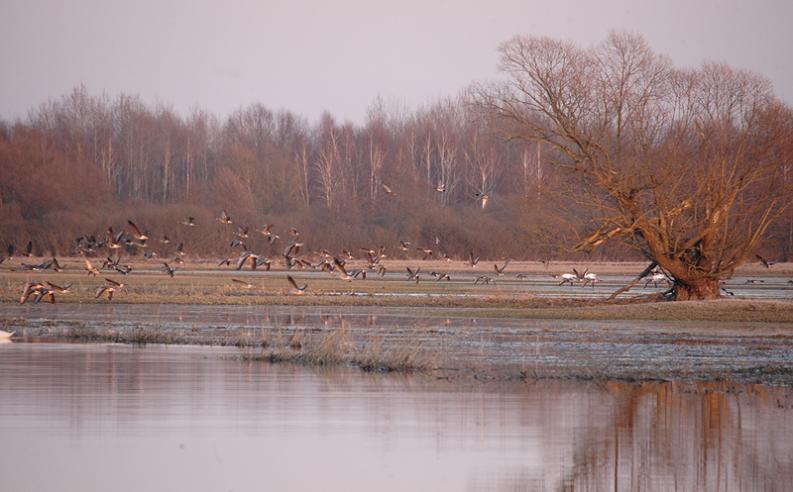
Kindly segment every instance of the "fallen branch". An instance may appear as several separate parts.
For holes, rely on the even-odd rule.
[[[609,301],[614,299],[621,294],[628,291],[632,288],[638,283],[645,277],[651,273],[657,266],[657,262],[653,261],[639,274],[640,275],[628,284],[622,287],[610,295],[608,299]]]

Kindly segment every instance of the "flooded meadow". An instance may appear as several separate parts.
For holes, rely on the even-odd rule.
[[[793,424],[793,391],[788,387],[730,383],[539,380],[528,383],[461,384],[422,376],[369,374],[344,368],[322,369],[245,360],[241,349],[103,344],[10,343],[0,346],[0,472],[4,490],[237,490],[785,490],[793,480],[793,446],[788,432]]]

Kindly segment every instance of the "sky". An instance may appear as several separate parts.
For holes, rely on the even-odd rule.
[[[184,115],[199,107],[221,117],[256,101],[274,110],[287,109],[315,121],[326,110],[338,119],[361,123],[375,98],[406,109],[414,109],[443,97],[456,95],[470,83],[497,77],[497,45],[519,33],[548,36],[591,46],[603,40],[611,29],[642,34],[656,52],[669,56],[676,65],[694,67],[705,61],[717,61],[763,74],[771,80],[778,96],[793,105],[793,0],[564,0],[560,1],[508,0],[261,0],[257,1],[153,0],[0,0],[0,118],[24,118],[29,110],[82,84],[94,95],[136,94],[149,104],[163,103]]]

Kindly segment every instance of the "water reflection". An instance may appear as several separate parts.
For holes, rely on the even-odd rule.
[[[230,356],[238,352],[188,347],[135,347],[104,345],[13,344],[0,347],[0,474],[4,490],[674,490],[786,490],[793,481],[793,392],[788,388],[728,384],[662,383],[632,384],[613,382],[603,384],[548,381],[517,385],[461,385],[415,377],[374,376],[346,370],[316,371],[294,366],[244,362]]]

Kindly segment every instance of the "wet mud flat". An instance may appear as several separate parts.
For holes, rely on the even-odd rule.
[[[438,379],[529,380],[534,378],[715,381],[724,380],[793,386],[793,324],[761,322],[537,319],[522,319],[478,316],[479,310],[445,310],[375,307],[152,305],[129,304],[105,305],[58,304],[50,306],[4,304],[0,304],[0,322],[6,331],[17,331],[14,341],[69,340],[240,346],[248,357],[269,360],[297,360],[313,350],[328,357],[318,362],[365,365],[372,370],[418,369]]]

